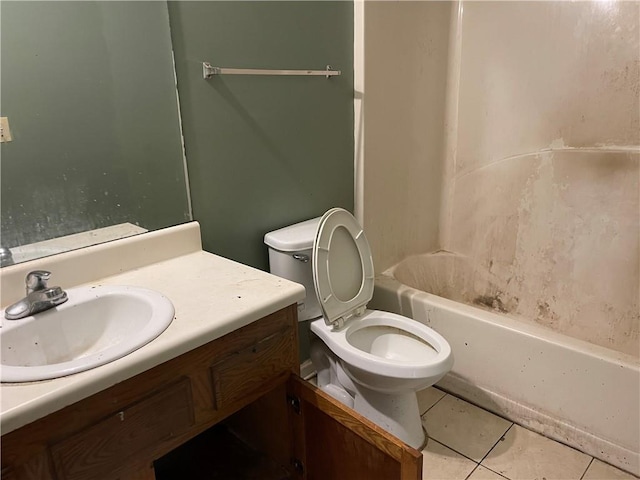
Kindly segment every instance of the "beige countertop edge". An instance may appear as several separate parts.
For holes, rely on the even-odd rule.
[[[166,295],[175,305],[175,317],[170,326],[156,339],[132,353],[111,363],[77,374],[46,381],[17,384],[1,384],[0,389],[0,432],[5,434],[96,393],[207,343],[304,298],[305,294],[303,286],[215,255],[203,251],[199,251],[104,278],[90,284],[132,285],[154,289]]]

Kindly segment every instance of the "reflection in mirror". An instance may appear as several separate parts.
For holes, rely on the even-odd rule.
[[[166,2],[3,1],[0,5],[1,117],[7,117],[12,140],[1,144],[0,206],[1,212],[0,243],[3,265],[181,223],[191,219]]]

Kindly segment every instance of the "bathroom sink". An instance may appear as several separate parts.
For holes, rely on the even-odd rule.
[[[101,285],[72,288],[67,290],[69,301],[46,311],[18,320],[5,320],[3,309],[0,333],[1,365],[0,370],[0,382],[23,382],[49,379],[73,374],[100,366],[125,356],[150,342],[164,331],[173,320],[174,308],[170,300],[160,293],[143,288],[126,286],[105,286]]]

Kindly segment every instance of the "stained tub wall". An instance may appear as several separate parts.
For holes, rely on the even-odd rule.
[[[519,298],[529,286],[531,299],[519,301],[532,319],[565,333],[638,356],[638,156],[640,141],[640,3],[613,0],[604,2],[365,2],[365,107],[363,220],[372,249],[377,273],[413,254],[446,250],[467,256],[476,267],[520,286],[509,294]]]
[[[636,2],[465,2],[461,28],[460,83],[455,162],[446,181],[441,248],[467,256],[478,271],[488,272],[494,283],[473,286],[501,307],[565,334],[636,356],[640,356],[638,303],[639,279],[639,187],[640,103],[639,99],[640,5]]]
[[[492,305],[495,310],[519,316],[573,337],[639,357],[639,303],[638,214],[640,207],[638,196],[639,153],[590,151],[580,150],[551,151],[519,156],[460,177],[456,181],[453,226],[456,232],[451,241],[452,251],[465,253],[470,267],[467,277],[456,282],[469,285],[467,292],[474,292],[466,303]]]
[[[640,145],[639,77],[640,51],[640,2],[614,1],[598,2],[464,2],[462,18],[457,146],[454,174],[461,175],[503,159],[549,148]]]

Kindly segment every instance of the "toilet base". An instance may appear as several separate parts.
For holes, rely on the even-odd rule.
[[[346,373],[338,359],[320,339],[314,339],[311,348],[311,358],[317,372],[317,385],[322,390],[359,413],[415,449],[422,450],[426,445],[427,437],[421,421],[416,392],[412,391],[393,394],[378,392],[357,384]]]
[[[376,392],[359,386],[354,401],[354,409],[409,445],[416,449],[421,450],[426,445],[426,437],[419,411],[416,392],[412,392],[400,394],[389,394]]]

